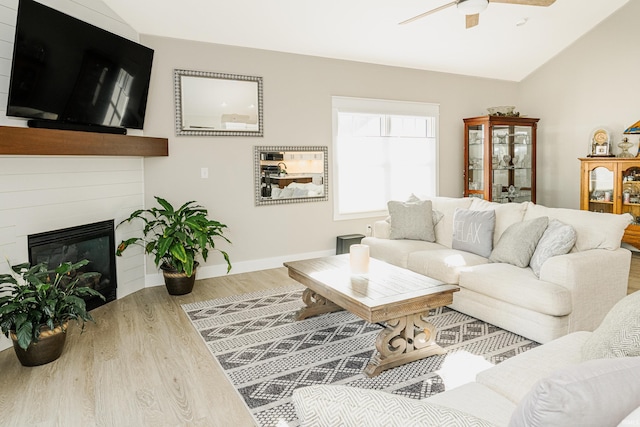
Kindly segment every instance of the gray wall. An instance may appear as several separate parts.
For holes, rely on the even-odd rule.
[[[275,206],[254,206],[252,149],[256,145],[317,145],[330,147],[332,142],[331,95],[430,102],[440,104],[439,137],[439,186],[441,195],[458,196],[462,195],[462,118],[485,114],[487,106],[513,104],[517,93],[517,83],[390,67],[259,50],[147,36],[142,35],[141,42],[155,49],[154,63],[145,134],[169,137],[169,157],[145,159],[145,186],[147,203],[151,203],[155,194],[176,202],[194,199],[206,206],[215,218],[227,224],[233,246],[221,245],[230,252],[235,272],[268,266],[279,266],[284,259],[333,252],[337,235],[363,232],[374,219],[333,221],[332,189],[330,184],[329,201]],[[264,80],[264,108],[265,134],[263,138],[237,137],[175,137],[172,71],[176,68],[262,76]],[[207,276],[223,273],[220,257],[213,256],[208,265],[218,264],[217,269],[202,270]],[[209,167],[209,179],[200,179],[200,167]],[[333,165],[330,161],[330,177]]]

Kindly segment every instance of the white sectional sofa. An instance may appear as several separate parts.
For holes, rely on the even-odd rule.
[[[633,218],[628,214],[618,215],[559,208],[549,208],[529,202],[502,204],[489,202],[476,198],[433,197],[421,199],[414,198],[407,203],[396,202],[388,220],[375,222],[373,236],[364,238],[362,243],[370,246],[370,256],[448,283],[460,285],[461,290],[455,294],[451,308],[541,343],[547,342],[575,331],[593,331],[614,304],[627,294],[631,252],[620,247],[624,230]],[[554,256],[554,240],[550,233],[535,239],[533,260],[539,263],[535,269],[528,265],[518,265],[522,254],[530,249],[531,224],[545,222],[543,233],[551,230],[551,224],[575,230],[569,253]],[[472,253],[466,244],[483,238],[478,232],[486,231],[485,225],[467,228],[460,219],[463,214],[495,216],[487,253],[485,237],[483,250]],[[431,212],[430,220],[422,223],[423,215],[415,222],[415,205],[420,205],[419,213]],[[454,226],[454,215],[459,221]],[[543,249],[542,240],[548,242]]]
[[[568,426],[593,427],[621,426],[628,427],[640,425],[640,326],[640,292],[635,292],[618,302],[594,332],[581,331],[572,333],[516,356],[479,373],[476,380],[421,400],[415,400],[374,390],[367,390],[337,385],[316,385],[295,390],[292,398],[301,427],[343,426],[398,427],[420,426],[425,427],[497,426],[564,427]]]

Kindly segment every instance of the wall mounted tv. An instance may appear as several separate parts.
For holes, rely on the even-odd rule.
[[[126,133],[126,128],[143,129],[153,54],[153,50],[31,0],[19,0],[14,49],[7,109],[7,116],[29,118],[28,126],[116,133]]]

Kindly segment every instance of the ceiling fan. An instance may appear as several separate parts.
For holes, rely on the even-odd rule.
[[[479,24],[479,13],[485,10],[490,2],[493,3],[501,3],[534,6],[540,6],[547,7],[553,4],[556,0],[454,0],[454,1],[418,15],[399,23],[400,25],[407,24],[455,5],[460,13],[464,14],[466,17],[466,28],[469,29]]]

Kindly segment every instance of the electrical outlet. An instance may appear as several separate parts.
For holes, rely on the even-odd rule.
[[[372,234],[372,226],[369,224],[367,224],[366,227],[366,234],[367,236],[371,236]]]
[[[209,169],[206,167],[202,167],[201,170],[201,178],[204,179],[208,179],[209,175]]]

